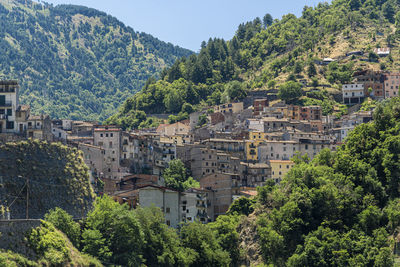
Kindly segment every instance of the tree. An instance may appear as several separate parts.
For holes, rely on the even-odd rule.
[[[318,87],[319,83],[317,78],[312,78],[311,86],[315,88]]]
[[[388,0],[390,1],[386,1],[382,6],[382,11],[384,16],[389,22],[393,23],[395,22],[394,18],[396,10],[395,5],[393,2],[394,1]]]
[[[370,53],[369,51],[369,55],[368,57],[370,62],[378,62],[379,60],[379,56],[375,53],[371,51]]]
[[[264,28],[266,28],[270,26],[271,24],[272,26],[273,20],[273,16],[272,18],[271,14],[268,13],[264,15],[263,20],[263,24]]]
[[[301,62],[300,61],[296,61],[295,65],[294,66],[294,73],[296,74],[300,74],[303,70],[303,66]]]
[[[137,218],[127,205],[121,205],[108,196],[104,196],[95,200],[94,206],[87,216],[85,223],[85,228],[83,232],[83,251],[88,253],[106,262],[127,266],[139,266],[142,262],[142,252],[144,241],[144,236]]]
[[[199,187],[199,183],[193,179],[194,178],[188,176],[187,171],[184,165],[180,159],[176,159],[169,162],[168,167],[164,171],[162,175],[165,181],[166,186],[168,187],[182,192],[189,188],[194,187]]]
[[[288,81],[283,84],[281,84],[279,89],[278,96],[281,99],[287,102],[287,103],[291,103],[295,100],[302,96],[302,93],[301,84],[297,82],[292,81]]]
[[[233,81],[231,82],[226,84],[224,88],[224,91],[221,96],[221,102],[226,103],[231,102],[236,100],[240,100],[246,97],[246,92],[244,88],[243,84],[238,81]]]
[[[351,0],[349,1],[349,5],[351,9],[352,10],[357,10],[361,7],[361,3],[360,0]]]
[[[309,77],[314,77],[317,73],[315,65],[313,61],[310,61],[308,65],[308,69],[307,73]]]
[[[237,230],[239,223],[239,217],[235,215],[220,215],[215,222],[209,223],[209,227],[213,230],[220,245],[223,250],[229,252],[231,261],[231,266],[237,266],[242,256],[239,246],[239,234]]]
[[[220,245],[216,237],[215,232],[211,230],[209,226],[198,222],[193,222],[182,227],[180,233],[180,237],[182,241],[182,245],[195,251],[195,258],[194,262],[191,266],[210,266],[208,267],[217,266],[229,266],[231,261],[229,257],[229,253],[223,250]]]
[[[67,213],[67,212],[60,208],[56,207],[56,208],[49,211],[45,216],[45,220],[53,224],[56,228],[64,233],[69,239],[75,247],[79,248],[80,242],[80,234],[81,232],[79,223],[74,222],[72,216]]]
[[[255,204],[255,200],[250,199],[245,197],[240,197],[242,198],[237,199],[232,203],[227,212],[227,214],[233,214],[244,215],[248,216],[250,214],[254,211],[254,207],[253,204]]]
[[[160,209],[156,207],[150,207],[148,208],[139,208],[135,210],[136,216],[140,223],[144,236],[145,243],[143,249],[143,258],[147,266],[188,266],[193,263],[195,254],[193,249],[182,247],[179,237],[176,232],[176,231],[168,227],[165,223],[164,215]]]

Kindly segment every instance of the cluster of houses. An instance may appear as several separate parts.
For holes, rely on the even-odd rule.
[[[399,96],[400,76],[400,72],[387,72],[368,70],[364,70],[353,73],[354,80],[352,84],[344,84],[342,87],[343,103],[349,105],[358,104],[362,103],[365,97],[370,97],[378,100],[395,97]]]
[[[321,107],[288,105],[281,103],[271,104],[269,95],[258,92],[251,94],[243,102],[222,104],[190,114],[189,119],[171,124],[163,124],[156,128],[130,131],[125,131],[113,125],[100,125],[95,122],[64,120],[52,120],[47,116],[34,116],[30,114],[29,107],[18,105],[18,83],[4,80],[0,85],[0,140],[7,141],[23,138],[33,138],[61,142],[78,148],[82,151],[85,162],[89,168],[92,182],[103,181],[104,187],[103,192],[111,196],[120,203],[126,203],[131,207],[156,205],[164,212],[166,223],[172,227],[178,227],[181,222],[199,221],[206,223],[214,220],[220,215],[226,213],[229,207],[234,200],[243,196],[253,196],[257,194],[256,188],[263,185],[269,180],[279,183],[284,176],[294,165],[292,158],[299,155],[307,155],[311,160],[323,149],[327,148],[334,151],[343,142],[347,135],[356,125],[370,121],[372,117],[371,112],[357,112],[338,118],[330,116],[323,116]],[[199,181],[201,188],[191,188],[183,192],[166,187],[162,173],[173,159],[180,159],[195,180]]]

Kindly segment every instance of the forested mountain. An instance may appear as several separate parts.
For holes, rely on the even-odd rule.
[[[56,118],[89,119],[103,119],[113,114],[122,101],[140,89],[148,78],[159,73],[164,67],[169,66],[179,57],[192,55],[191,51],[161,41],[148,34],[137,32],[126,26],[115,18],[97,10],[80,6],[39,4],[29,0],[0,0],[0,79],[18,79],[21,84],[22,102],[31,105],[36,113],[45,112]]]
[[[122,106],[119,113],[107,121],[119,124],[126,128],[150,125],[145,115],[151,113],[181,113],[177,119],[184,118],[191,109],[186,103],[197,106],[211,105],[243,98],[249,90],[276,88],[297,88],[299,80],[306,80],[312,87],[321,89],[319,93],[311,92],[293,101],[301,105],[322,104],[324,114],[331,114],[344,108],[334,101],[332,95],[340,93],[341,84],[349,82],[354,71],[369,68],[377,70],[393,70],[399,67],[398,29],[400,25],[399,2],[395,0],[335,0],[330,3],[321,3],[314,8],[305,6],[300,18],[290,14],[283,16],[281,20],[273,19],[267,14],[263,19],[257,18],[253,21],[239,25],[235,35],[230,41],[219,39],[211,39],[201,44],[200,54],[180,59],[171,67],[164,70],[159,80],[149,79],[142,91],[127,100]],[[374,47],[392,47],[392,52],[389,57],[379,58],[373,51]],[[315,64],[325,58],[333,58],[337,61],[324,66]],[[346,52],[362,50],[365,56],[346,56]],[[324,90],[319,86],[325,84]],[[284,93],[281,99],[285,99]]]

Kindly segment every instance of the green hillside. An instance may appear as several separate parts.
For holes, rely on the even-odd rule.
[[[31,105],[36,113],[45,112],[56,118],[89,119],[103,119],[113,114],[122,101],[140,89],[148,78],[159,73],[164,67],[169,66],[179,57],[192,55],[191,51],[161,41],[147,34],[137,32],[126,26],[115,18],[97,10],[80,6],[64,5],[55,6],[35,3],[30,0],[0,0],[0,79],[18,79],[21,84],[22,102]]]
[[[346,110],[333,100],[333,94],[340,94],[341,84],[351,81],[353,71],[369,68],[377,70],[394,70],[399,68],[398,26],[400,22],[399,3],[394,0],[335,0],[330,4],[321,2],[316,8],[305,6],[300,18],[290,14],[284,16],[279,20],[263,20],[259,18],[239,26],[235,35],[230,42],[215,38],[202,43],[200,53],[178,61],[171,67],[164,70],[159,80],[150,79],[141,92],[128,99],[122,106],[119,113],[110,118],[107,122],[119,124],[127,128],[147,125],[139,118],[146,118],[144,113],[181,113],[177,119],[186,117],[185,111],[190,110],[190,106],[183,104],[188,103],[195,106],[212,105],[243,98],[249,90],[278,88],[289,81],[297,82],[304,79],[311,86],[305,89],[318,88],[320,93],[310,93],[293,101],[302,105],[319,104],[323,106],[324,115]],[[379,59],[373,51],[374,47],[391,47],[393,53],[388,57]],[[328,57],[338,60],[325,67],[314,63]],[[346,53],[355,50],[363,50],[365,56],[352,56],[346,57]],[[326,85],[324,89],[319,85]]]

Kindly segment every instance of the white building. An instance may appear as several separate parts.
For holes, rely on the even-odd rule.
[[[17,126],[15,121],[16,119],[16,111],[19,105],[18,100],[18,91],[19,87],[17,81],[0,81],[0,133],[15,133],[17,130]]]
[[[357,104],[362,103],[363,100],[365,96],[364,91],[364,84],[346,84],[342,86],[343,103],[346,104]]]

